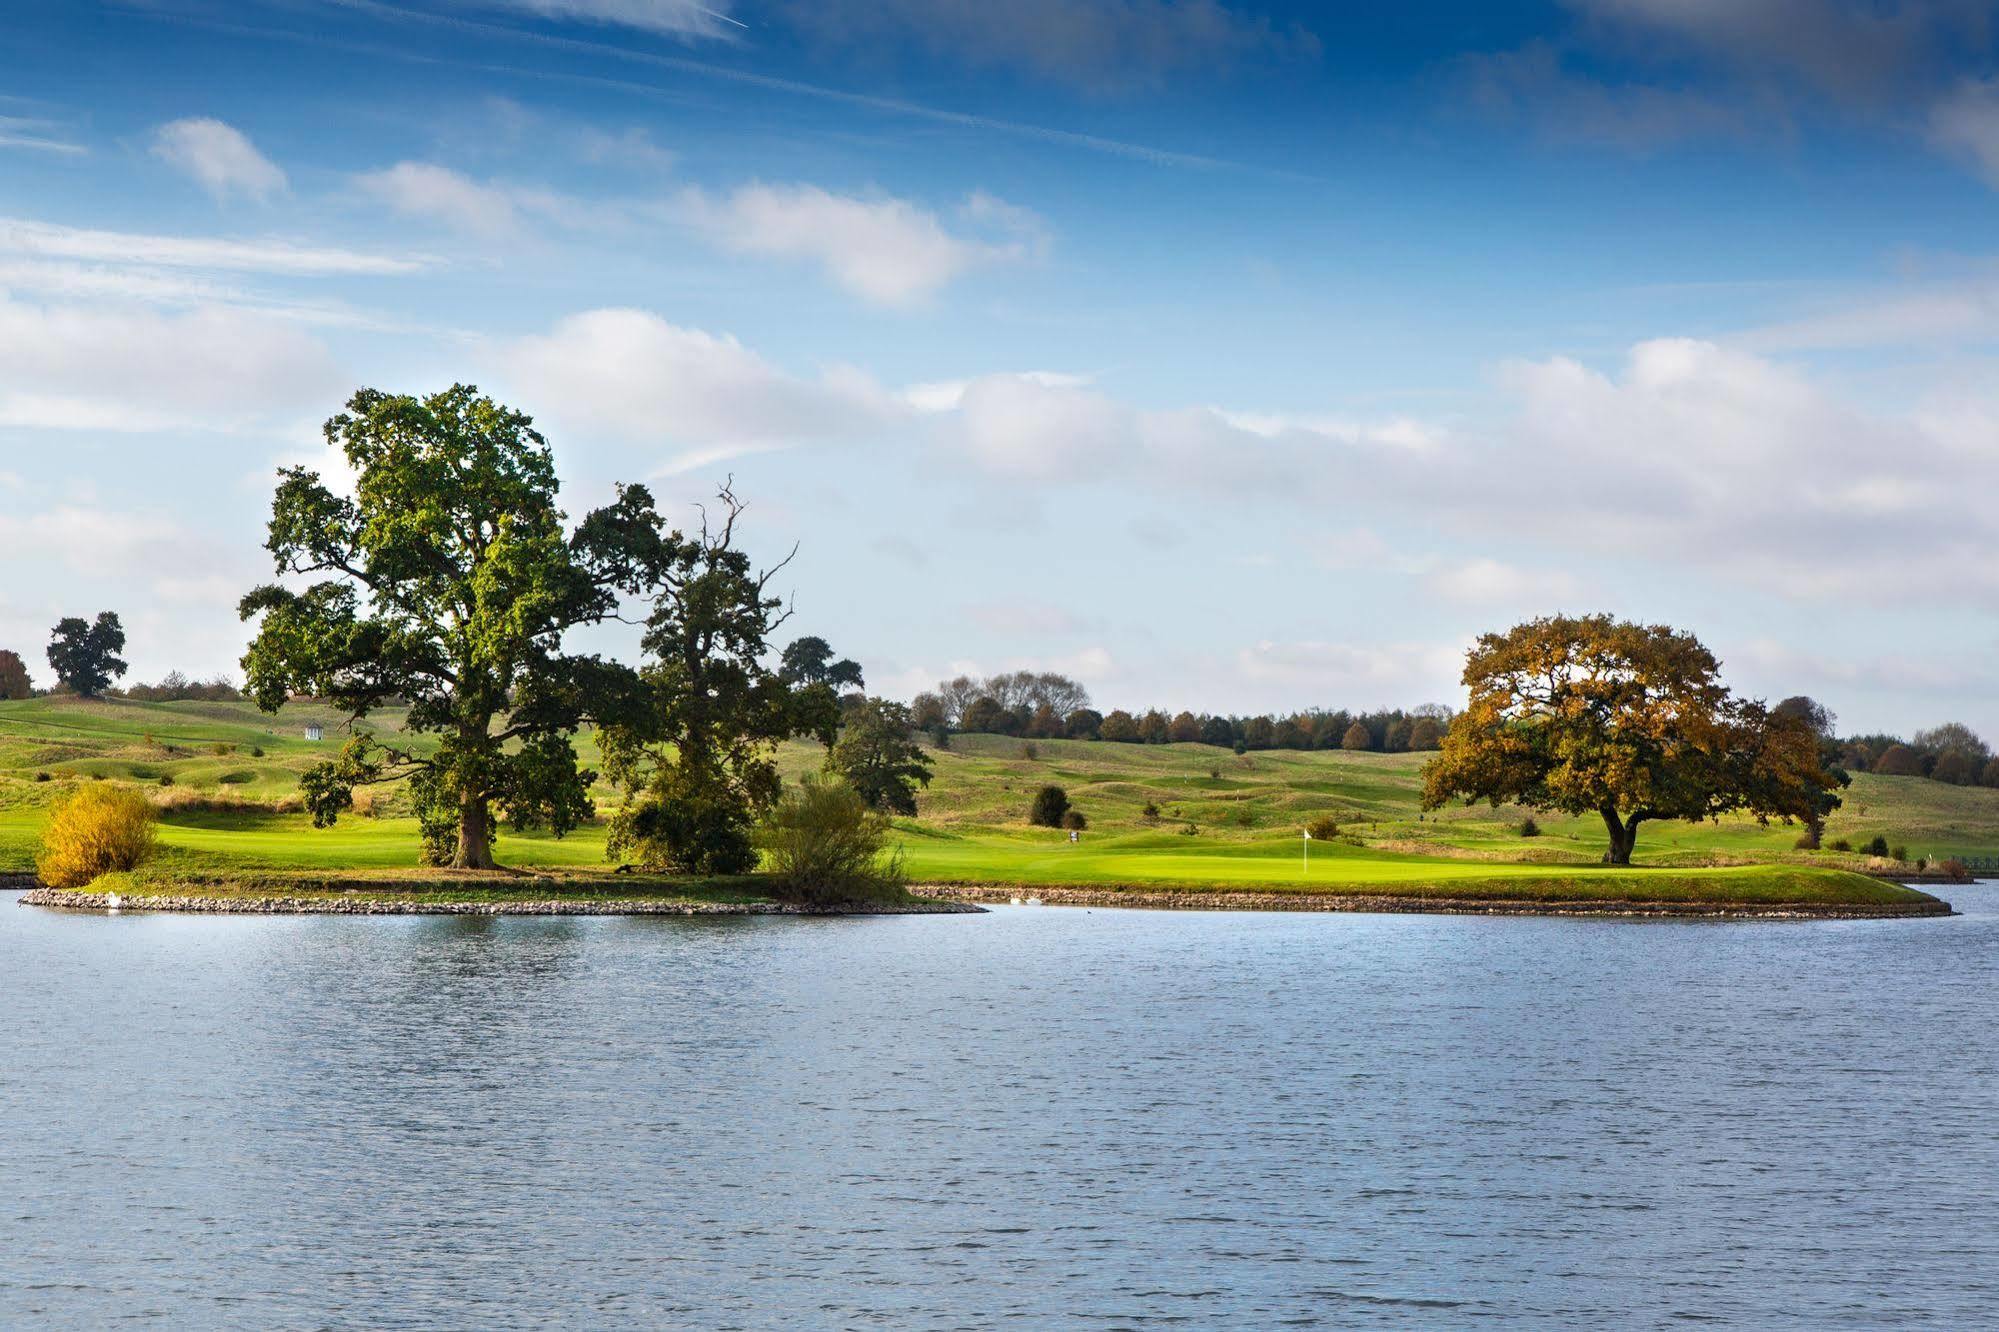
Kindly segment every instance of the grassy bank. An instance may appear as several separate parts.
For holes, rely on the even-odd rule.
[[[1201,745],[1148,746],[959,735],[948,750],[932,751],[937,780],[921,795],[919,817],[896,823],[908,871],[915,882],[1169,891],[1242,891],[1537,901],[1882,902],[1865,894],[1902,891],[1852,874],[1905,870],[1852,853],[1795,851],[1796,830],[1746,820],[1647,826],[1634,870],[1601,867],[1602,829],[1594,820],[1536,816],[1541,835],[1522,837],[1523,810],[1478,807],[1423,814],[1416,805],[1422,755],[1265,751],[1241,755]],[[297,773],[330,753],[341,734],[331,713],[292,706],[272,719],[245,705],[36,700],[0,704],[0,872],[28,870],[48,805],[57,794],[93,779],[137,783],[162,807],[161,855],[149,871],[196,883],[203,877],[315,872],[376,875],[413,867],[419,838],[404,798],[391,789],[327,830],[297,811]],[[1827,834],[1861,843],[1878,833],[1918,855],[1999,855],[1999,792],[1861,775]],[[563,838],[503,834],[498,849],[505,864],[554,876],[583,876],[606,869],[602,822]],[[1061,785],[1091,822],[1080,843],[1024,822],[1033,791],[1047,783]],[[1301,861],[1301,826],[1322,817],[1338,822],[1337,836],[1312,842],[1310,867]],[[816,768],[821,751],[798,743],[781,754],[788,778]],[[328,741],[305,740],[307,721],[326,727]],[[599,807],[610,808],[617,793],[599,788]]]

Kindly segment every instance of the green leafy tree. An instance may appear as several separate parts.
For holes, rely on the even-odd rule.
[[[1055,828],[1061,827],[1063,819],[1070,809],[1069,801],[1064,788],[1054,785],[1046,785],[1038,790],[1030,806],[1029,820],[1032,825]]]
[[[734,541],[743,506],[726,484],[720,492],[721,519],[713,525],[705,509],[696,536],[665,536],[647,566],[654,599],[641,644],[649,660],[642,672],[643,706],[626,712],[599,732],[608,775],[629,794],[611,827],[609,852],[644,864],[692,873],[740,873],[755,868],[754,824],[780,795],[775,747],[792,735],[809,734],[830,746],[841,720],[840,704],[824,680],[801,682],[765,665],[772,635],[790,616],[768,587],[791,557],[760,573]]]
[[[1201,724],[1200,741],[1207,745],[1226,748],[1232,746],[1235,740],[1234,729],[1226,717],[1210,716]]]
[[[32,696],[32,683],[22,658],[15,652],[8,650],[0,650],[0,702],[26,699]]]
[[[362,388],[324,428],[357,476],[352,499],[336,494],[310,469],[281,470],[266,541],[280,575],[319,578],[300,592],[272,583],[243,598],[241,615],[262,620],[243,662],[249,695],[268,713],[299,692],[325,698],[356,722],[384,706],[406,704],[405,732],[438,739],[424,748],[363,733],[300,779],[315,825],[327,826],[352,805],[355,786],[408,779],[429,862],[471,869],[492,868],[496,807],[515,830],[544,825],[560,835],[591,815],[588,773],[579,770],[570,738],[581,725],[631,702],[637,681],[628,669],[562,651],[564,631],[613,616],[619,594],[645,587],[662,539],[650,496],[641,486],[624,487],[614,505],[589,515],[571,537],[564,533],[553,454],[528,417],[462,385],[422,398]]]
[[[1424,768],[1423,808],[1435,809],[1455,798],[1601,815],[1609,836],[1608,863],[1629,865],[1640,825],[1654,820],[1700,820],[1742,808],[1764,816],[1801,817],[1827,796],[1815,737],[1806,725],[1731,698],[1712,654],[1691,634],[1598,616],[1540,618],[1502,634],[1483,634],[1468,655],[1463,680],[1470,693],[1469,708],[1454,721],[1437,756]]]
[[[1138,722],[1126,710],[1116,709],[1102,718],[1099,728],[1101,740],[1112,742],[1136,742],[1141,737]]]
[[[780,659],[780,673],[786,681],[795,685],[821,684],[838,691],[861,688],[864,684],[861,667],[851,659],[835,659],[832,649],[825,639],[815,636],[806,636],[794,641],[784,649]]]
[[[929,785],[933,773],[923,750],[914,741],[915,731],[909,707],[892,701],[870,698],[850,715],[825,761],[826,771],[841,775],[872,809],[914,817],[917,811],[916,788]]]
[[[1105,720],[1102,714],[1091,708],[1083,707],[1068,713],[1064,720],[1064,730],[1069,739],[1098,740]]]
[[[88,622],[79,617],[65,617],[56,625],[46,656],[60,684],[82,698],[98,698],[114,678],[124,676],[128,664],[118,656],[125,649],[126,639],[118,614],[106,610]]]

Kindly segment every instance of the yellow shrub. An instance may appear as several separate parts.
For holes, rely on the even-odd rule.
[[[132,789],[99,783],[86,784],[54,806],[37,859],[37,875],[44,884],[58,888],[82,887],[104,873],[134,869],[151,855],[155,846],[154,809],[144,797]]]

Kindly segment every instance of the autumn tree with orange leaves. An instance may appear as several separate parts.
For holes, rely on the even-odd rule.
[[[1834,778],[1819,762],[1817,738],[1807,723],[1753,701],[1736,699],[1721,681],[1717,659],[1690,633],[1597,616],[1549,616],[1480,638],[1468,654],[1463,680],[1470,693],[1468,709],[1452,722],[1438,755],[1424,770],[1423,807],[1432,810],[1452,801],[1510,803],[1576,815],[1600,814],[1609,835],[1606,863],[1630,865],[1640,824],[1665,820],[1697,821],[1744,809],[1760,818],[1819,819],[1839,805]]]

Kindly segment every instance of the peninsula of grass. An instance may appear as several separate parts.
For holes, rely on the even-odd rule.
[[[1146,745],[961,735],[930,753],[937,777],[919,796],[918,817],[897,820],[895,836],[917,896],[1004,901],[1013,896],[1119,905],[1298,909],[1756,912],[1766,914],[1936,914],[1948,906],[1894,882],[1918,876],[1917,857],[1999,858],[1999,790],[1951,786],[1919,778],[1859,774],[1828,827],[1826,851],[1795,849],[1797,830],[1733,817],[1715,823],[1648,825],[1632,869],[1603,867],[1601,822],[1537,813],[1537,837],[1520,834],[1528,810],[1477,806],[1424,813],[1417,806],[1421,755],[1269,750],[1241,755],[1199,744]],[[415,869],[419,832],[403,797],[392,789],[323,830],[299,809],[297,774],[334,744],[303,739],[305,721],[337,737],[338,717],[312,705],[290,705],[275,719],[242,704],[50,699],[0,703],[0,875],[30,873],[50,803],[79,784],[101,780],[143,787],[160,809],[159,854],[120,895],[204,902],[339,901],[344,909],[530,910],[535,903],[573,902],[579,911],[784,911],[759,877],[701,882],[612,872],[601,818],[558,840],[543,834],[503,834],[498,855],[515,873],[468,877]],[[1079,840],[1026,822],[1035,791],[1058,784],[1090,824]],[[824,752],[810,743],[791,743],[779,755],[788,782],[816,768]],[[1906,862],[1851,851],[1879,834],[1910,851]],[[1313,840],[1305,863],[1301,827],[1331,821],[1338,835]],[[592,797],[608,812],[619,793],[600,784]],[[589,734],[578,743],[584,763],[597,766]],[[392,731],[400,719],[390,711],[373,722]]]

